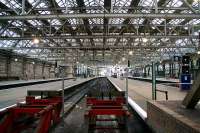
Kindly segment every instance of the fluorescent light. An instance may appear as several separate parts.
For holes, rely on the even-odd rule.
[[[147,38],[143,38],[143,42],[145,43],[149,40]]]
[[[129,51],[129,55],[133,55],[133,51]]]
[[[34,44],[38,44],[39,43],[39,39],[38,38],[34,38],[33,41]]]

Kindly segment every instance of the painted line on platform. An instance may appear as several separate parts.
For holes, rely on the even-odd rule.
[[[13,105],[8,106],[0,109],[0,112],[4,111],[9,108],[11,108],[17,106],[17,104],[13,104]],[[18,103],[24,104],[27,102],[25,101],[23,101],[21,102]],[[41,96],[37,96],[36,98],[35,96],[35,99],[39,99],[40,97]]]
[[[131,97],[128,97],[128,102],[130,105],[138,114],[145,122],[147,118],[147,112],[140,107]],[[122,91],[119,86],[118,86],[108,78],[107,78],[115,87],[118,91]]]

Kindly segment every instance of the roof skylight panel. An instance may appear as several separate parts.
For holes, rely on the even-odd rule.
[[[0,15],[8,15],[8,13],[6,12],[0,12]]]
[[[35,6],[36,5],[38,0],[28,0],[29,3],[33,6]]]
[[[160,13],[174,13],[176,11],[174,10],[161,10]]]
[[[192,7],[198,7],[198,0],[193,0]]]
[[[128,11],[128,9],[122,9],[120,10],[116,9],[112,11],[115,13],[127,13]]]
[[[66,2],[63,0],[55,0],[60,7],[65,7],[66,6]],[[67,2],[67,4],[68,4],[68,3]]]
[[[23,24],[21,21],[17,20],[13,22],[12,21],[12,25],[17,26],[22,26]]]
[[[84,0],[84,1],[86,7],[95,6],[104,6],[104,1],[102,0]]]
[[[114,5],[112,6],[120,7],[118,9],[114,9],[113,12],[116,13],[127,13],[128,11],[128,9],[121,9],[121,7],[126,7],[130,6],[131,0],[115,0],[113,1]]]
[[[20,36],[18,34],[8,29],[6,31],[5,30],[1,36],[10,36],[15,37]]]
[[[11,47],[16,44],[16,41],[14,40],[10,41],[12,40],[0,40],[0,44],[4,47]]]
[[[98,10],[100,9],[96,10],[86,10],[87,13],[104,13],[104,10]]]
[[[113,0],[112,4],[113,2],[114,4],[114,6],[120,6],[118,7],[126,6],[130,6],[130,4],[132,0]]]
[[[185,11],[181,11],[181,13],[192,13],[192,11],[190,10],[183,10]]]
[[[50,11],[37,11],[41,14],[50,14]]]
[[[0,33],[3,32],[4,28],[0,25]]]
[[[192,20],[188,22],[188,24],[195,25],[200,23],[200,19],[192,19]]]
[[[152,19],[152,24],[160,24],[166,19],[161,18],[157,18],[153,20]]]
[[[16,50],[15,48],[14,52],[22,54],[27,54],[29,51],[29,49],[22,49],[24,50],[20,49]]]
[[[179,7],[184,3],[180,0],[172,0],[165,6],[168,7]]]
[[[24,41],[19,41],[17,45],[15,46],[18,47],[24,47],[28,44]]]
[[[51,19],[53,20],[48,20],[51,24],[52,25],[61,25],[61,22],[57,19]]]
[[[76,0],[66,0],[68,1],[64,0],[55,0],[60,7],[66,7],[67,4],[67,7],[76,7],[77,5]]]
[[[75,0],[68,0],[68,7],[77,7],[78,5],[77,6],[77,1]]]
[[[93,19],[89,19],[89,23],[92,24],[103,24],[103,19],[101,18],[91,18]]]
[[[169,24],[176,25],[184,21],[186,19],[172,19],[169,23]]]
[[[34,6],[37,4],[36,8],[48,8],[47,3],[46,5],[45,1],[42,1],[38,3],[36,0],[29,0],[30,3]],[[41,14],[50,14],[50,11],[37,11]]]
[[[150,7],[153,6],[154,2],[154,0],[141,0],[138,5],[141,6],[145,7],[146,6]]]
[[[144,20],[144,18],[138,18],[136,19],[131,19],[130,23],[133,24],[142,24]]]
[[[125,19],[123,18],[114,18],[111,20],[111,24],[122,24]]]
[[[72,25],[84,24],[82,23],[84,22],[80,19],[70,18],[72,19],[68,19],[69,23]]]
[[[1,39],[0,41],[0,47],[3,47],[4,45],[3,41]]]
[[[28,22],[32,24],[34,26],[38,25],[42,25],[42,23],[38,20],[28,20]]]
[[[10,8],[12,9],[21,8],[21,3],[20,3],[16,0],[0,0],[0,2],[4,4]]]

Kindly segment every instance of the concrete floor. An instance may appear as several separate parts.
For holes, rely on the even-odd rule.
[[[152,99],[152,84],[147,82],[140,81],[131,79],[129,79],[129,96],[140,106],[145,110],[146,110],[146,101]],[[171,100],[183,100],[183,99],[187,93],[188,92],[183,91],[179,91],[181,90],[177,87],[173,87],[159,84],[157,85],[157,89],[164,90],[168,91],[168,99]],[[123,80],[116,78],[109,77],[109,79],[113,82],[120,88],[123,90],[125,90],[125,79]],[[165,94],[163,93],[157,92],[157,100],[160,101],[165,100]]]
[[[55,82],[45,83],[41,84],[25,86],[21,87],[14,88],[2,90],[0,90],[0,109],[14,104],[18,102],[24,101],[27,94],[27,90],[57,90],[62,89],[62,81],[57,81]],[[89,79],[84,79],[80,78],[82,79],[77,79],[75,82],[73,79],[69,80],[65,80],[65,87],[71,86],[77,84],[78,84],[85,81]]]
[[[158,77],[155,79],[162,81],[168,81],[175,82],[179,82],[179,79],[169,78],[158,78]],[[141,77],[134,77],[140,79],[140,78],[145,79],[153,79],[150,77],[145,77],[147,78]]]
[[[19,83],[32,82],[43,81],[48,80],[52,80],[56,78],[50,78],[48,79],[38,79],[24,80],[19,80],[5,81],[0,81],[0,85],[14,84]]]

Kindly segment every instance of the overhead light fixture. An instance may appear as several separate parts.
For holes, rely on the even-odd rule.
[[[133,55],[133,51],[129,51],[129,55]]]
[[[125,61],[127,59],[124,57],[123,56],[122,61]]]
[[[39,43],[39,39],[38,38],[34,38],[33,41],[34,44],[38,44]]]
[[[16,62],[19,60],[16,58],[13,60]]]
[[[143,42],[145,43],[149,40],[147,38],[143,38]]]
[[[196,51],[198,52],[196,53],[200,55],[200,51]]]

